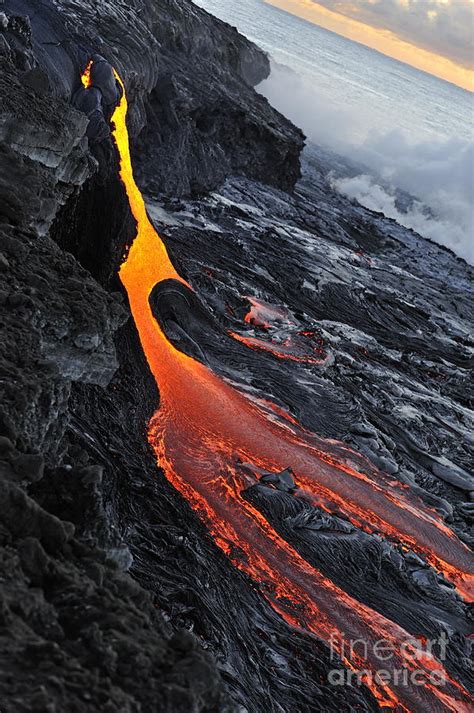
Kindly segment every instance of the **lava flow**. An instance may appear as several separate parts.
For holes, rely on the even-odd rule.
[[[89,88],[89,87],[91,83],[91,73],[92,61],[93,60],[89,61],[84,71],[81,76],[81,81],[83,85],[85,88]]]
[[[233,331],[228,331],[231,337],[252,349],[265,351],[280,359],[316,365],[324,365],[327,361],[327,355],[321,356],[324,352],[319,346],[315,347],[307,338],[314,336],[314,332],[298,331],[295,336],[289,335],[283,340],[271,338],[264,340],[258,337],[240,334]],[[284,309],[252,297],[246,297],[250,304],[250,309],[243,320],[248,324],[266,331],[271,329],[274,322],[295,326],[288,312]]]
[[[125,92],[112,118],[114,136],[120,156],[120,172],[137,226],[137,235],[120,270],[120,279],[125,287],[146,358],[160,390],[160,407],[150,422],[148,436],[158,460],[173,486],[187,499],[207,525],[215,541],[235,565],[252,579],[264,598],[292,626],[299,627],[333,644],[348,668],[364,672],[362,678],[382,706],[402,711],[469,711],[472,700],[460,684],[450,678],[443,667],[428,651],[415,650],[404,644],[413,637],[385,617],[356,600],[307,563],[242,496],[245,484],[236,467],[238,460],[254,463],[270,470],[280,470],[291,465],[299,481],[314,492],[319,490],[365,521],[376,522],[382,531],[393,530],[401,539],[413,538],[420,550],[435,549],[438,566],[455,578],[459,588],[466,583],[467,551],[442,523],[418,504],[405,503],[404,494],[391,495],[371,476],[360,473],[321,450],[304,430],[281,425],[202,364],[176,349],[168,340],[150,311],[149,295],[158,282],[172,278],[186,284],[173,267],[165,247],[148,218],[144,201],[133,177],[126,123],[127,103]],[[374,676],[380,665],[373,648],[380,638],[390,642],[394,655],[383,667],[418,675],[417,682],[410,680],[401,687]],[[367,655],[347,657],[341,644],[357,639],[366,642]]]
[[[284,342],[278,343],[265,341],[256,337],[241,335],[234,332],[229,333],[235,340],[244,344],[250,348],[265,351],[280,359],[316,365],[321,365],[326,362],[326,358],[321,359],[309,354],[298,354],[294,352],[301,348],[300,345],[293,345],[291,338],[287,338]]]

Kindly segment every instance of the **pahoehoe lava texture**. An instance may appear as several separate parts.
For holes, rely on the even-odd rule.
[[[235,178],[198,205],[150,201],[150,210],[184,276],[196,288],[197,294],[173,279],[158,284],[149,297],[152,310],[170,340],[178,348],[211,367],[259,403],[272,401],[308,428],[331,439],[338,438],[423,498],[428,505],[442,514],[462,541],[471,544],[472,492],[469,397],[469,376],[473,358],[469,345],[469,318],[472,295],[466,288],[471,269],[445,251],[330,192],[324,178],[307,161],[305,175],[291,199],[263,186]],[[448,669],[469,687],[473,683],[465,662],[470,654],[471,611],[459,598],[452,585],[412,551],[376,534],[368,534],[351,525],[344,516],[338,518],[285,491],[286,487],[268,487],[258,468],[241,464],[250,477],[245,495],[298,551],[346,591],[413,633],[433,639],[452,628],[447,655]],[[306,351],[323,355],[319,365],[275,357],[274,349],[298,336],[306,341]],[[372,230],[375,250],[361,252],[361,245],[346,232],[340,217],[362,232]],[[258,299],[275,321],[258,327],[245,317]],[[341,234],[336,238],[312,226],[317,209],[332,214],[332,230]],[[369,292],[366,309],[359,313],[353,296],[341,302],[339,317],[335,317],[341,294],[350,295],[352,284],[364,300]],[[229,336],[236,332],[257,337],[262,348],[249,348]],[[444,303],[439,296],[439,273],[443,274]],[[425,252],[423,265],[418,249],[421,242]],[[326,304],[330,292],[339,296]],[[284,278],[287,268],[293,279]],[[369,313],[370,301],[377,306]]]
[[[472,335],[472,269],[447,251],[333,193],[320,168],[332,160],[315,147],[308,147],[296,191],[289,195],[299,177],[303,135],[251,88],[270,72],[267,56],[235,31],[185,0],[50,1],[6,0],[0,15],[1,146],[0,215],[1,402],[0,409],[0,556],[3,562],[0,616],[0,707],[6,711],[230,711],[240,705],[250,711],[377,710],[376,702],[366,688],[327,685],[332,663],[326,646],[278,618],[246,575],[234,569],[185,501],[164,478],[146,442],[146,425],[160,400],[115,276],[125,248],[133,241],[135,226],[118,174],[117,156],[112,141],[86,141],[87,117],[70,105],[89,55],[98,52],[118,68],[127,88],[133,163],[151,215],[178,270],[196,291],[170,280],[151,294],[151,308],[170,341],[270,410],[269,401],[322,437],[340,440],[424,499],[467,545],[472,544]],[[328,513],[249,463],[238,464],[249,484],[242,494],[297,551],[349,594],[413,633],[431,638],[448,634],[446,669],[468,689],[472,684],[469,657],[470,612],[449,582],[416,553],[375,533],[362,532],[338,512]]]

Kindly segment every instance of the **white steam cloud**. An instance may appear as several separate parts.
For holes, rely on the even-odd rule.
[[[310,140],[328,147],[366,167],[364,173],[355,177],[334,179],[333,184],[340,192],[416,231],[421,235],[449,248],[474,265],[474,140],[460,139],[443,139],[433,135],[408,138],[401,130],[388,128],[396,124],[396,117],[373,117],[368,106],[335,107],[330,98],[320,93],[312,82],[279,65],[274,65],[269,79],[257,88],[278,109],[303,129]],[[405,190],[417,199],[406,213],[398,209],[395,200],[396,187]],[[372,129],[375,124],[388,126],[386,131]]]
[[[467,261],[474,265],[474,244],[466,242],[466,231],[460,226],[446,220],[433,218],[426,214],[426,206],[419,201],[415,201],[405,213],[397,208],[395,196],[388,190],[374,182],[372,176],[362,174],[352,178],[344,178],[334,179],[330,182],[334,188],[351,199],[355,199],[362,205],[372,210],[383,213],[386,217],[394,219],[399,224],[412,229],[420,235],[427,237],[440,244],[450,248]]]

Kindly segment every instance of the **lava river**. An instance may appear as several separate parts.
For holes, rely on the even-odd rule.
[[[469,591],[468,551],[435,514],[393,484],[391,480],[368,466],[356,470],[342,447],[325,442],[289,421],[278,421],[199,362],[181,352],[171,344],[153,316],[149,302],[150,293],[158,282],[171,279],[187,284],[174,269],[164,245],[147,216],[145,204],[133,177],[126,123],[127,103],[125,92],[112,118],[113,132],[120,157],[120,172],[137,225],[137,234],[120,271],[146,358],[160,390],[160,406],[149,425],[148,438],[169,481],[188,501],[206,524],[218,546],[226,553],[235,566],[247,574],[263,597],[290,625],[306,630],[326,641],[337,641],[338,652],[347,667],[365,672],[363,678],[381,705],[396,710],[439,711],[468,711],[473,701],[460,684],[450,678],[438,661],[428,652],[403,644],[413,637],[382,615],[354,599],[309,564],[278,535],[258,510],[241,496],[249,481],[236,464],[242,460],[275,472],[291,465],[299,485],[316,502],[330,502],[356,523],[404,543],[421,552],[467,596]],[[423,685],[411,681],[399,687],[373,676],[380,666],[372,646],[380,638],[390,642],[395,656],[382,666],[422,675]],[[366,658],[345,656],[341,643],[360,638],[368,645]]]

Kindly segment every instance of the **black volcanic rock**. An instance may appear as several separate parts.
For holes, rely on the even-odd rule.
[[[44,510],[19,484],[15,462],[23,456],[4,440],[0,444],[0,488],[2,503],[0,515],[0,559],[2,571],[2,584],[0,592],[0,694],[4,713],[29,713],[33,711],[108,712],[157,710],[170,713],[177,711],[230,711],[234,709],[223,692],[221,680],[211,656],[199,648],[194,637],[186,631],[175,635],[154,605],[152,598],[127,575],[121,572],[109,554],[76,538],[73,525]],[[70,481],[85,477],[79,469],[71,468],[67,476]]]
[[[190,0],[175,0],[118,2],[102,1],[98,10],[95,0],[61,2],[54,0],[44,3],[39,18],[33,0],[8,0],[5,7],[8,13],[33,17],[33,31],[27,41],[12,21],[5,36],[25,64],[38,64],[48,78],[54,96],[68,101],[80,85],[79,76],[91,55],[99,52],[119,71],[126,85],[130,104],[129,123],[135,156],[140,156],[143,168],[138,167],[138,176],[146,189],[176,195],[186,195],[207,190],[218,185],[231,173],[243,174],[291,190],[299,176],[299,155],[303,145],[303,134],[268,104],[267,100],[253,91],[251,87],[268,76],[270,69],[268,57],[235,30],[194,5]]]
[[[241,173],[284,189],[291,189],[299,176],[299,155],[304,140],[301,132],[274,110],[262,96],[256,94],[249,88],[267,77],[270,71],[268,59],[264,53],[230,27],[185,0],[169,0],[150,4],[150,18],[154,34],[159,44],[160,59],[157,84],[148,100],[146,126],[135,146],[135,154],[139,168],[138,177],[143,187],[149,191],[166,192],[176,196],[202,192],[219,184],[225,175]]]
[[[283,492],[293,492],[296,487],[295,482],[291,468],[288,468],[278,473],[265,473],[260,478],[260,482],[270,485]]]

